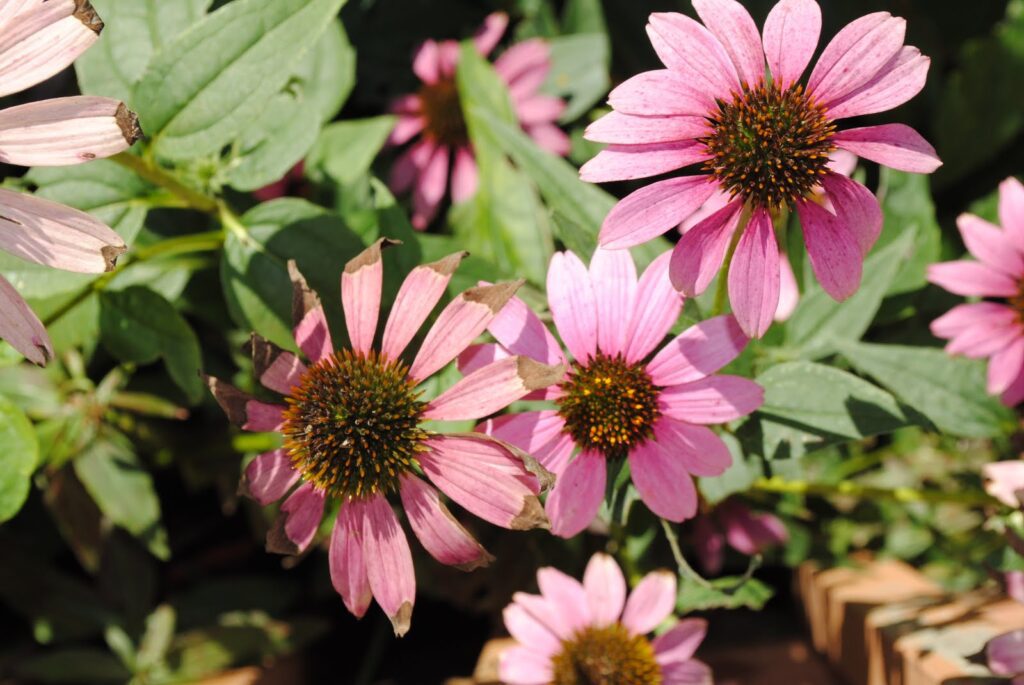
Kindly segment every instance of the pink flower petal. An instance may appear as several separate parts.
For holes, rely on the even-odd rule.
[[[609,625],[617,622],[623,610],[627,594],[627,585],[622,572],[614,558],[606,554],[598,553],[591,557],[585,572],[583,582],[592,623],[599,626]]]
[[[281,349],[253,335],[254,353],[254,367],[260,383],[265,387],[286,396],[291,394],[294,389],[301,384],[302,377],[307,371],[306,365],[293,353]],[[264,355],[256,361],[257,349]]]
[[[661,570],[647,574],[634,589],[627,601],[621,622],[633,635],[645,635],[653,630],[673,613],[676,601],[677,583],[675,575],[668,571]]]
[[[648,36],[659,58],[669,69],[679,72],[713,97],[725,99],[733,92],[741,92],[740,81],[731,59],[722,44],[700,23],[681,13],[651,13],[647,30]]]
[[[308,311],[293,331],[294,338],[297,344],[309,360],[315,363],[332,354],[334,350],[330,332],[322,306],[318,305]]]
[[[431,556],[441,563],[469,571],[489,565],[493,558],[455,518],[441,501],[436,490],[415,475],[402,476],[400,493],[403,507],[409,523],[417,537]]]
[[[683,142],[640,145],[609,145],[581,167],[579,176],[582,180],[595,183],[642,178],[661,174],[704,161],[711,157],[702,143],[692,140]]]
[[[574,633],[584,629],[592,623],[587,595],[581,583],[574,578],[552,567],[545,567],[538,570],[537,577],[539,588],[542,595],[552,609],[559,614],[566,627]]]
[[[471,288],[462,293],[444,308],[428,332],[409,372],[411,378],[423,380],[449,363],[485,330],[495,316],[521,285],[523,281],[518,281],[488,286]]]
[[[833,135],[833,141],[839,146],[859,156],[899,170],[917,173],[932,173],[942,164],[932,146],[912,128],[903,124],[887,124],[883,125],[843,130]]]
[[[693,0],[693,5],[702,22],[719,41],[731,59],[739,76],[740,81],[752,87],[764,80],[764,68],[765,64],[761,38],[754,20],[743,6],[734,0]]]
[[[765,55],[774,81],[784,90],[800,79],[816,49],[820,34],[822,21],[820,8],[815,0],[779,0],[771,10],[764,25],[763,38]]]
[[[1024,673],[1024,630],[1017,630],[1004,633],[990,640],[986,647],[986,653],[989,668],[998,675],[1012,676]]]
[[[752,338],[761,338],[771,326],[778,307],[780,288],[779,252],[771,217],[765,209],[758,209],[753,215],[738,243],[728,275],[728,288],[730,302],[737,321],[745,334]]]
[[[492,436],[517,447],[532,455],[556,438],[562,433],[565,423],[557,410],[540,410],[536,411],[502,415],[487,421],[478,429]]]
[[[685,232],[673,252],[670,268],[670,278],[675,288],[688,297],[694,297],[703,293],[721,268],[729,244],[737,227],[742,206],[742,201],[731,201]]]
[[[670,261],[673,254],[671,250],[663,253],[650,264],[639,279],[627,333],[625,356],[627,362],[634,363],[643,359],[661,342],[678,319],[683,306],[683,299],[673,287],[668,274]]]
[[[664,389],[659,393],[658,404],[662,414],[685,422],[699,424],[721,424],[746,416],[759,408],[764,402],[764,392],[760,385],[748,379],[736,376],[724,375],[715,375],[693,382]]]
[[[682,222],[678,228],[680,235],[684,234],[716,212],[732,202],[729,193],[717,188],[705,202],[694,212]]]
[[[1013,297],[1019,293],[1019,288],[1015,280],[979,262],[965,261],[955,261],[928,265],[927,273],[928,281],[954,294],[965,296],[996,297]]]
[[[308,482],[298,487],[281,505],[280,512],[274,525],[267,535],[266,547],[268,552],[283,554],[296,555],[305,551],[313,540],[321,522],[324,506],[324,496]]]
[[[631,450],[628,457],[632,481],[644,503],[656,515],[671,521],[679,522],[693,517],[697,514],[698,498],[692,479],[678,455],[669,453],[662,444],[652,441],[645,441]]]
[[[847,227],[857,241],[863,255],[867,255],[875,243],[882,230],[883,221],[881,209],[877,198],[863,185],[845,176],[834,173],[827,173],[822,180],[822,186],[833,207],[836,220]]]
[[[517,43],[504,52],[495,62],[494,66],[496,71],[509,87],[510,94],[515,101],[533,95],[546,79],[551,67],[549,46],[541,39],[536,38]]]
[[[1004,392],[1024,369],[1024,337],[1018,337],[1003,349],[995,353],[989,361],[987,373],[987,391],[993,395],[998,395]]]
[[[683,662],[673,662],[662,666],[662,685],[712,685],[713,681],[711,669],[705,664],[697,660],[690,660]]]
[[[719,506],[715,512],[726,531],[726,538],[731,546],[742,554],[749,556],[759,553],[783,543],[788,539],[788,533],[783,523],[771,514],[755,514],[745,505],[736,500],[729,500]]]
[[[1006,406],[1013,407],[1024,401],[1024,370],[1023,370],[1004,392],[1000,398],[1001,402]]]
[[[275,432],[280,430],[284,423],[283,412],[285,408],[283,405],[266,403],[250,399],[245,405],[246,421],[242,426],[243,430],[258,432]]]
[[[391,621],[396,636],[402,637],[409,629],[415,599],[416,583],[411,553],[406,536],[399,523],[391,506],[383,495],[378,494],[358,503],[360,516],[362,520],[362,545],[368,580],[374,597]],[[349,506],[355,506],[354,500]]]
[[[667,417],[655,424],[655,438],[664,450],[680,460],[688,473],[700,477],[716,477],[725,472],[732,465],[732,455],[723,440],[714,432],[705,426],[693,425],[671,417]]]
[[[505,649],[500,655],[499,672],[501,681],[510,685],[544,685],[552,681],[553,673],[550,657],[537,651],[520,646]]]
[[[458,42],[454,40],[445,40],[439,42],[438,53],[438,57],[440,77],[444,79],[454,79],[458,62],[460,48]]]
[[[567,134],[555,125],[541,123],[543,124],[531,124],[525,126],[526,133],[531,137],[540,148],[558,156],[567,156],[571,149],[571,142]]]
[[[982,473],[985,479],[985,489],[988,494],[1014,509],[1020,508],[1024,502],[1024,461],[1018,459],[988,463],[982,467]]]
[[[670,179],[653,183],[629,194],[615,205],[604,220],[599,237],[600,246],[611,249],[620,249],[641,244],[664,233],[680,223],[703,204],[717,188],[704,174]]]
[[[613,111],[606,114],[588,126],[584,135],[587,140],[605,143],[639,145],[660,144],[692,140],[706,135],[710,129],[706,119],[698,116],[639,116]]]
[[[962,214],[957,217],[957,224],[967,249],[982,262],[1000,272],[1014,278],[1024,275],[1024,256],[1013,243],[1012,238],[998,227],[976,216],[969,214]]]
[[[504,625],[512,637],[522,645],[529,645],[530,649],[534,651],[549,657],[554,655],[561,651],[562,644],[549,627],[519,604],[512,602],[503,611]]]
[[[299,472],[293,467],[285,449],[279,449],[261,454],[254,458],[246,467],[239,488],[240,493],[251,497],[261,505],[265,506],[282,498],[300,478]]]
[[[457,368],[461,374],[467,375],[499,360],[508,358],[512,356],[504,347],[495,343],[481,343],[468,346],[457,358]]]
[[[999,187],[999,198],[998,213],[1004,231],[1012,238],[1018,249],[1024,251],[1024,184],[1015,178],[1011,177],[1003,181]]]
[[[515,103],[516,112],[521,124],[525,126],[534,124],[555,122],[561,115],[566,107],[566,103],[559,98],[541,94],[536,94],[528,99]]]
[[[783,252],[780,256],[780,284],[779,301],[773,319],[778,322],[786,321],[793,313],[799,301],[800,293],[793,269],[787,256]]]
[[[669,386],[695,381],[714,373],[733,360],[743,351],[748,341],[732,315],[724,315],[703,321],[689,328],[666,345],[646,367],[656,385]]]
[[[388,145],[396,146],[405,144],[417,135],[423,131],[426,121],[421,115],[400,115],[395,126],[392,130],[387,141]]]
[[[902,50],[907,22],[901,18],[893,17],[888,12],[877,12],[862,17],[850,23],[837,34],[824,50],[809,78],[807,89],[821,102],[828,104],[848,95],[877,75]]]
[[[418,230],[424,230],[436,215],[439,206],[447,189],[450,151],[448,147],[439,144],[422,169],[413,189],[413,205],[412,226]]]
[[[691,618],[679,621],[676,625],[652,641],[656,659],[660,665],[689,661],[707,634],[707,620],[699,618]]]
[[[381,249],[394,243],[382,237],[346,264],[341,277],[341,297],[350,341],[353,351],[365,355],[369,353],[372,347],[379,316],[383,278],[383,267]]]
[[[456,149],[451,179],[452,189],[452,202],[461,203],[470,199],[476,192],[478,185],[478,168],[473,154],[468,147],[460,147]]]
[[[44,326],[24,300],[7,280],[0,276],[0,338],[5,341],[32,363],[43,366],[54,356],[53,348]]]
[[[582,362],[596,354],[598,334],[597,307],[588,270],[573,252],[555,252],[551,258],[547,278],[548,299],[552,318],[559,334],[573,357]]]
[[[330,540],[329,553],[329,568],[333,586],[342,598],[347,609],[359,619],[365,614],[372,599],[372,593],[368,578],[363,549],[360,540],[362,536],[362,528],[361,507],[345,502],[339,509]]]
[[[707,575],[717,575],[723,567],[725,542],[723,536],[712,521],[710,515],[705,514],[698,517],[695,521],[693,531],[693,546],[701,567]]]
[[[393,360],[398,360],[406,347],[443,295],[452,275],[467,254],[463,252],[458,252],[431,263],[415,267],[404,280],[395,299],[385,327],[381,349],[384,356]]]
[[[930,65],[930,59],[922,55],[916,47],[904,46],[872,79],[845,96],[828,104],[828,116],[833,120],[849,117],[872,114],[892,109],[908,101],[919,93],[924,87]]]
[[[1016,310],[1006,305],[993,302],[978,302],[958,305],[931,323],[930,328],[932,333],[937,337],[950,339],[972,327],[1004,327],[1013,324],[1017,319]]]
[[[947,352],[954,355],[961,354],[971,358],[981,358],[990,356],[1010,345],[1015,339],[1024,336],[1024,328],[1015,316],[1008,322],[1004,323],[994,320],[983,325],[976,325],[960,332],[954,337],[946,347]]]
[[[598,348],[605,354],[615,356],[623,354],[629,330],[624,324],[628,321],[633,309],[637,288],[637,277],[635,265],[632,257],[628,250],[608,250],[597,247],[591,259],[589,271],[596,307],[598,327]]]
[[[668,69],[643,72],[628,79],[611,91],[608,100],[610,105],[618,112],[629,115],[648,116],[684,116],[702,118],[708,115],[716,107],[714,97],[702,90],[684,75]]]
[[[505,32],[509,21],[508,15],[503,12],[495,12],[488,15],[485,19],[482,25],[473,36],[474,45],[479,53],[485,56],[489,54],[496,46]]]
[[[546,388],[560,381],[566,372],[564,366],[549,366],[522,355],[500,360],[470,373],[429,403],[422,418],[445,421],[471,420],[479,419],[499,411],[533,391]]]
[[[437,146],[432,138],[424,138],[414,144],[396,159],[389,174],[388,185],[391,191],[396,194],[403,194],[412,188],[420,176],[427,163],[433,156]]]
[[[805,243],[814,272],[823,289],[834,299],[841,301],[851,296],[858,289],[861,279],[864,253],[860,243],[847,224],[814,202],[806,201],[798,204],[798,211],[803,229]]]
[[[553,365],[565,363],[565,358],[557,342],[548,329],[528,305],[517,297],[513,297],[489,324],[488,330],[503,347],[513,354],[524,355],[544,363]]]
[[[519,606],[537,621],[551,630],[560,641],[564,641],[573,637],[575,630],[567,615],[562,612],[560,608],[543,596],[516,591],[513,595],[513,603]]]
[[[584,451],[577,455],[559,475],[554,486],[548,495],[546,506],[546,510],[551,522],[551,533],[564,538],[571,538],[584,530],[596,517],[605,493],[606,477],[606,463],[603,456],[595,452]]]
[[[440,74],[439,69],[439,54],[437,42],[429,38],[417,49],[414,55],[412,67],[414,72],[420,80],[427,84],[433,84],[437,82]]]

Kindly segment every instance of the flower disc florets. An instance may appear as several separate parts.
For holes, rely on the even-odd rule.
[[[562,385],[563,396],[560,402],[560,413],[565,420],[565,429],[582,448],[603,452],[608,457],[622,457],[632,447],[651,436],[654,423],[660,416],[657,404],[657,391],[643,365],[630,365],[618,356],[614,357],[598,354],[585,364],[575,363],[568,379]]]
[[[422,86],[419,92],[426,132],[435,139],[438,144],[448,146],[465,146],[469,142],[467,129],[456,84],[452,79],[444,79]]]
[[[296,390],[288,397],[283,432],[292,463],[317,489],[338,497],[357,497],[398,492],[400,476],[413,470],[416,465],[416,455],[427,435],[419,426],[425,406],[404,364],[382,358],[375,351],[365,356],[344,349],[308,368]]]
[[[643,636],[633,636],[620,624],[616,623],[606,627],[588,627],[578,633],[570,640],[563,642],[562,651],[552,658],[553,685],[660,685],[662,678],[651,643]]]
[[[713,132],[700,140],[713,156],[704,166],[732,196],[741,196],[757,207],[773,208],[785,204],[792,209],[798,200],[808,195],[826,173],[830,153],[836,148],[831,140],[837,126],[826,116],[826,108],[819,104],[799,84],[783,91],[771,82],[763,82],[752,89],[746,88],[729,102],[718,100],[718,111],[709,118]]]

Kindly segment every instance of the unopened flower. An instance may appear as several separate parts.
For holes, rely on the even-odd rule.
[[[513,685],[710,685],[712,678],[709,666],[692,657],[706,635],[707,623],[702,618],[683,619],[654,639],[648,635],[673,614],[676,601],[676,577],[667,571],[656,571],[645,576],[628,596],[626,582],[616,562],[607,554],[595,554],[589,562],[582,583],[554,568],[541,568],[537,576],[541,594],[516,593],[503,615],[506,628],[518,644],[502,652],[499,673],[502,682]]]
[[[987,493],[1011,508],[1017,509],[1024,506],[1024,460],[1017,459],[988,463],[981,468],[985,481],[984,486]]]
[[[422,231],[433,220],[450,184],[452,200],[457,203],[467,200],[475,193],[478,182],[478,172],[463,113],[455,78],[459,52],[458,42],[451,40],[440,41],[428,40],[416,51],[412,68],[423,84],[418,92],[398,99],[391,108],[400,117],[388,142],[401,146],[418,135],[420,139],[397,159],[391,173],[389,184],[395,194],[413,190],[412,226]],[[551,70],[550,49],[544,40],[536,38],[513,45],[494,62],[495,70],[508,87],[514,108],[523,129],[543,148],[560,156],[569,152],[569,138],[555,123],[566,106],[562,100],[538,92]],[[484,57],[494,49],[507,27],[508,19],[502,12],[489,15],[473,40],[477,49]]]
[[[1000,635],[994,638],[987,643],[985,650],[989,669],[996,675],[1007,676],[1016,676],[1010,681],[1011,685],[1024,685],[1024,630],[1015,630]]]
[[[136,116],[119,101],[103,97],[79,96],[44,100],[0,110],[0,162],[23,166],[60,166],[77,164],[118,153],[130,147],[141,135]],[[97,40],[103,24],[87,0],[6,0],[0,3],[0,97],[22,91],[62,71]],[[86,213],[38,197],[0,189],[0,249],[24,260],[64,270],[83,273],[101,273],[113,269],[117,257],[126,251],[125,241],[112,230]],[[10,282],[0,276],[0,337],[35,364],[45,364],[54,354],[45,328]]]
[[[261,384],[283,398],[267,404],[211,377],[209,385],[230,419],[245,430],[277,432],[283,436],[283,448],[257,456],[245,470],[241,491],[264,505],[283,499],[279,516],[267,539],[268,551],[297,554],[311,545],[329,499],[339,506],[330,542],[329,561],[333,584],[351,613],[362,617],[373,597],[391,619],[398,635],[407,631],[415,598],[415,578],[409,546],[391,504],[401,504],[409,524],[427,552],[441,562],[468,570],[488,564],[492,558],[446,509],[437,489],[483,520],[506,528],[525,529],[547,525],[537,494],[551,476],[521,451],[482,434],[437,433],[424,422],[473,420],[497,411],[533,390],[551,384],[563,371],[523,357],[510,357],[485,366],[430,401],[422,398],[422,383],[453,360],[491,321],[521,284],[509,283],[468,289],[443,308],[409,366],[401,359],[404,351],[441,298],[463,254],[414,268],[401,286],[385,326],[381,343],[374,345],[381,302],[383,267],[381,256],[382,239],[346,264],[341,293],[350,346],[339,350],[333,345],[322,305],[292,263],[294,338],[309,362],[254,336],[252,348],[254,368]]]
[[[698,323],[665,344],[661,343],[680,315],[682,299],[668,281],[669,252],[656,259],[638,279],[629,251],[597,249],[588,269],[572,251],[554,254],[548,271],[547,292],[552,319],[571,356],[571,362],[539,318],[517,297],[488,326],[498,343],[471,347],[460,361],[465,373],[492,359],[514,354],[524,355],[546,364],[566,364],[567,371],[556,385],[534,396],[555,401],[557,408],[506,415],[488,421],[479,428],[534,455],[558,479],[545,502],[553,533],[568,538],[578,533],[594,519],[605,494],[607,465],[628,457],[632,481],[646,505],[659,516],[677,522],[696,515],[698,500],[692,476],[718,476],[732,463],[729,449],[707,425],[724,423],[749,414],[763,403],[762,387],[743,377],[713,374],[738,356],[748,342],[732,316],[721,316]]]
[[[1013,178],[1008,178],[999,186],[999,215],[1002,229],[974,215],[964,214],[958,217],[957,224],[967,249],[978,261],[956,261],[929,265],[928,280],[952,293],[962,296],[988,298],[983,301],[958,305],[930,324],[934,336],[950,340],[945,349],[951,354],[962,354],[971,358],[989,358],[987,384],[989,393],[1001,395],[1003,403],[1013,406],[1024,400],[1024,184]]]
[[[784,543],[788,540],[788,533],[782,521],[770,513],[755,513],[737,499],[731,498],[718,505],[709,513],[701,516],[695,521],[694,544],[702,567],[708,573],[714,575],[720,572],[723,564],[724,548],[727,544],[743,555],[752,556]]]
[[[908,100],[922,89],[930,62],[916,48],[904,45],[905,21],[884,11],[864,16],[843,28],[823,51],[806,84],[799,82],[816,48],[821,26],[821,12],[815,0],[780,0],[768,15],[762,36],[747,11],[736,0],[692,0],[703,24],[679,13],[652,13],[647,33],[666,69],[638,74],[615,89],[608,98],[614,110],[587,128],[587,138],[610,145],[580,170],[583,179],[596,182],[643,178],[701,164],[701,172],[652,183],[621,200],[605,219],[599,242],[610,249],[638,245],[676,226],[719,189],[733,200],[686,233],[678,244],[671,268],[673,284],[688,297],[704,291],[731,251],[735,250],[728,275],[729,298],[740,325],[749,336],[762,336],[771,323],[780,296],[779,253],[773,232],[772,213],[785,206],[799,214],[810,261],[823,288],[835,299],[844,300],[859,288],[863,260],[882,230],[882,215],[877,199],[864,186],[829,169],[829,155],[839,148],[898,170],[929,173],[941,165],[932,148],[915,130],[897,123],[838,131],[838,120],[890,110]],[[827,197],[824,206],[813,199],[819,190]]]

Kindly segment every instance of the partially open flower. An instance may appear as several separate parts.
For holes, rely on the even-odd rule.
[[[702,568],[709,574],[718,574],[722,569],[725,544],[744,555],[753,556],[788,541],[788,530],[779,518],[769,513],[756,513],[736,498],[731,498],[716,506],[712,511],[699,517],[695,522],[694,533],[694,542]]]
[[[77,164],[118,153],[130,147],[141,135],[136,116],[121,102],[104,97],[80,96],[45,100],[0,110],[0,162],[25,166],[59,166]],[[103,24],[87,0],[0,0],[0,97],[29,88],[64,69],[96,41]],[[123,240],[115,232],[86,213],[33,196],[0,189],[0,249],[25,260],[60,269],[84,273],[101,273],[113,268],[117,257],[127,250]],[[0,336],[33,363],[45,364],[54,354],[45,328],[11,284],[0,275]]]
[[[676,577],[667,571],[653,572],[644,577],[628,597],[626,581],[615,560],[605,554],[596,554],[590,560],[581,583],[554,568],[541,568],[537,576],[541,594],[516,593],[511,604],[504,611],[505,626],[519,644],[502,652],[499,672],[502,682],[512,685],[709,685],[712,681],[710,668],[693,656],[706,634],[707,624],[703,619],[683,619],[653,640],[648,635],[673,614],[676,600]]]
[[[245,430],[281,433],[284,447],[255,457],[245,471],[241,491],[265,505],[284,499],[277,522],[266,538],[268,551],[297,555],[311,544],[320,525],[327,499],[339,504],[330,544],[330,569],[334,586],[351,612],[362,617],[373,597],[390,617],[399,636],[408,630],[415,597],[415,579],[409,546],[389,499],[400,503],[413,530],[428,552],[440,562],[469,570],[488,564],[492,558],[449,512],[434,486],[467,510],[493,524],[516,530],[548,525],[537,496],[551,476],[522,451],[482,434],[440,434],[424,422],[474,420],[495,412],[532,391],[552,384],[564,371],[523,357],[509,357],[485,366],[430,401],[423,399],[421,384],[455,358],[486,327],[516,291],[520,282],[468,289],[446,306],[430,329],[411,364],[403,362],[403,352],[440,299],[463,253],[415,268],[403,282],[386,323],[380,346],[374,343],[380,309],[383,272],[381,248],[391,242],[382,239],[345,265],[341,294],[350,347],[335,349],[320,301],[291,263],[295,341],[309,362],[254,336],[252,347],[254,368],[261,384],[282,396],[282,401],[266,404],[212,377],[209,386],[230,419]]]

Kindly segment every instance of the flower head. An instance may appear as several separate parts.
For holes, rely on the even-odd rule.
[[[673,290],[668,278],[669,252],[656,259],[639,279],[629,251],[597,249],[588,269],[573,252],[555,253],[548,270],[547,289],[552,319],[571,356],[567,357],[542,322],[521,300],[514,298],[488,328],[499,343],[471,347],[460,360],[464,373],[509,354],[525,355],[545,364],[564,364],[567,370],[557,384],[530,397],[553,400],[557,408],[506,415],[487,421],[479,429],[528,451],[558,477],[545,505],[555,534],[569,538],[584,529],[595,517],[605,494],[607,466],[628,458],[633,483],[647,506],[659,516],[678,522],[696,515],[698,498],[691,476],[718,476],[732,463],[728,448],[707,425],[727,422],[753,412],[763,402],[763,391],[755,382],[739,377],[713,374],[740,354],[748,341],[731,315],[704,320],[658,348],[681,312],[682,298]]]
[[[308,362],[255,336],[251,344],[255,372],[261,384],[283,397],[280,402],[264,403],[212,377],[207,381],[227,416],[246,430],[279,432],[284,447],[258,456],[245,469],[241,491],[264,505],[284,499],[279,516],[267,539],[268,551],[295,554],[307,549],[317,533],[328,499],[339,505],[330,543],[330,569],[334,586],[351,612],[362,617],[374,597],[402,635],[408,628],[415,597],[415,579],[409,546],[388,498],[399,501],[413,530],[429,554],[441,562],[468,570],[487,564],[492,558],[449,512],[434,486],[471,513],[496,525],[519,530],[547,525],[537,495],[551,476],[524,453],[496,439],[478,434],[441,434],[424,422],[473,420],[494,413],[533,390],[549,386],[564,371],[523,357],[508,357],[481,368],[432,400],[423,397],[422,383],[456,357],[487,326],[518,288],[519,282],[467,289],[441,311],[410,365],[401,356],[443,294],[463,254],[414,268],[402,284],[385,326],[380,346],[374,344],[380,308],[383,271],[380,249],[391,242],[381,239],[347,264],[342,277],[342,299],[350,347],[335,349],[321,303],[291,263],[295,340]]]
[[[788,538],[788,533],[782,521],[772,514],[764,513],[755,513],[737,499],[731,498],[716,506],[710,513],[700,516],[695,522],[694,541],[700,562],[705,571],[715,575],[722,569],[724,547],[726,543],[741,554],[751,556],[786,542]]]
[[[703,662],[692,658],[705,635],[708,624],[702,619],[683,619],[654,639],[648,635],[673,614],[676,600],[676,577],[667,571],[653,572],[644,577],[628,597],[626,581],[616,562],[608,555],[599,553],[592,557],[586,569],[582,583],[553,568],[541,568],[537,574],[541,595],[517,593],[503,614],[506,627],[518,644],[502,652],[499,671],[502,682],[514,685],[711,685],[711,671]]]
[[[907,125],[895,124],[839,130],[840,119],[889,110],[912,98],[923,86],[930,61],[915,48],[904,45],[905,21],[882,11],[860,18],[842,29],[824,50],[806,83],[799,82],[816,48],[821,26],[821,12],[815,0],[780,0],[768,15],[762,36],[747,11],[736,0],[692,0],[702,23],[678,13],[652,13],[647,33],[666,69],[638,74],[614,90],[608,99],[614,110],[590,126],[585,137],[610,145],[581,169],[582,179],[595,182],[643,178],[701,164],[696,174],[655,182],[627,196],[608,214],[599,241],[607,248],[624,248],[647,241],[682,222],[718,190],[731,200],[686,233],[677,246],[671,267],[672,283],[688,297],[702,293],[734,249],[728,276],[729,299],[741,327],[749,336],[763,336],[776,312],[780,294],[780,256],[773,232],[773,217],[785,209],[799,214],[811,263],[822,287],[835,299],[844,300],[859,288],[863,260],[882,230],[879,202],[864,186],[830,169],[829,156],[840,149],[900,170],[929,173],[940,165],[932,147]]]
[[[0,162],[23,166],[61,166],[81,163],[127,150],[141,135],[136,116],[121,102],[104,97],[78,96],[40,101],[0,110]],[[0,3],[0,97],[23,91],[63,70],[96,41],[104,25],[87,0],[7,0]],[[127,250],[122,237],[86,213],[37,197],[0,189],[0,212],[6,220],[0,233],[0,249],[24,260],[64,270],[83,273],[101,273],[113,268],[117,257]],[[0,275],[0,336],[33,363],[44,364],[53,356],[53,348],[43,325],[10,283]]]
[[[987,384],[989,393],[1001,395],[1004,404],[1012,407],[1024,400],[1024,186],[1014,178],[1008,178],[999,187],[999,213],[1002,229],[974,215],[962,214],[956,221],[967,249],[979,261],[956,261],[929,265],[928,280],[956,295],[986,298],[982,301],[957,306],[930,324],[934,336],[950,340],[945,349],[951,354],[962,354],[971,358],[989,358]]]
[[[450,166],[452,201],[463,202],[475,193],[478,181],[476,164],[463,114],[455,79],[459,50],[458,42],[428,40],[415,52],[413,70],[423,83],[418,92],[398,99],[391,108],[400,118],[388,142],[401,146],[418,135],[420,139],[398,158],[393,168],[389,184],[396,194],[413,189],[413,227],[422,230],[433,220],[448,187]],[[554,124],[565,108],[564,101],[538,92],[551,68],[549,45],[541,39],[531,39],[512,46],[495,61],[495,69],[509,89],[515,111],[524,130],[542,147],[558,155],[566,155],[569,150],[569,138]],[[488,16],[474,39],[475,48],[485,57],[494,49],[507,27],[508,19],[504,13],[495,13]]]

